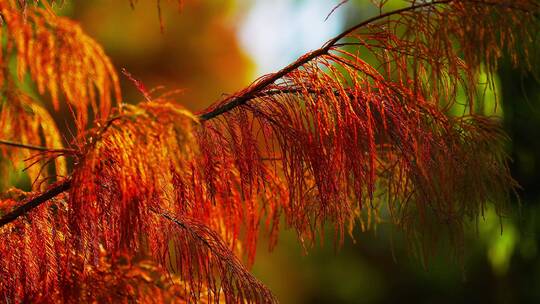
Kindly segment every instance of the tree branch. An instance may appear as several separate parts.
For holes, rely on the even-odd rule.
[[[308,53],[299,58],[294,62],[290,64],[281,70],[275,73],[267,75],[258,80],[245,90],[240,92],[240,94],[231,96],[223,101],[225,103],[210,111],[199,116],[199,119],[203,121],[212,119],[239,106],[254,98],[260,91],[294,70],[312,60],[320,56],[328,53],[329,48],[322,48]]]
[[[46,190],[32,197],[25,200],[23,204],[1,218],[0,219],[0,227],[1,227],[14,221],[21,216],[32,210],[40,205],[45,202],[53,198],[67,190],[71,187],[71,178],[69,177],[52,185]]]
[[[337,36],[327,42],[320,48],[314,51],[308,53],[302,56],[295,61],[279,71],[275,73],[264,76],[250,86],[246,89],[221,101],[221,105],[203,114],[199,115],[199,119],[203,121],[212,119],[237,107],[244,104],[255,97],[265,88],[284,76],[305,64],[318,57],[327,54],[337,42],[348,35],[352,32],[360,28],[382,19],[405,12],[419,9],[440,4],[446,4],[455,0],[440,0],[414,5],[400,9],[391,11],[368,19],[346,30]]]
[[[264,76],[255,82],[246,89],[218,102],[215,108],[206,109],[198,118],[202,121],[209,120],[214,118],[248,102],[250,100],[256,98],[256,95],[261,94],[264,89],[279,79],[312,60],[328,53],[332,48],[336,47],[338,42],[353,32],[372,23],[376,22],[382,19],[401,14],[405,12],[412,11],[428,7],[432,7],[437,5],[450,4],[456,0],[436,0],[413,5],[385,13],[375,16],[355,25],[344,31],[327,42],[320,48],[304,55],[284,68],[275,73]],[[495,1],[473,0],[464,0],[463,2],[479,5],[492,6],[500,6],[505,8],[529,12],[528,7],[522,7],[507,3],[502,3]],[[533,4],[536,7],[540,6]]]

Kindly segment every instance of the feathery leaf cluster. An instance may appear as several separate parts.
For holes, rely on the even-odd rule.
[[[38,154],[33,153],[32,150],[23,150],[15,151],[4,146],[0,147],[3,156],[9,158],[10,162],[16,165],[22,164],[25,159],[31,163],[27,168],[27,172],[32,182],[32,188],[39,189],[47,185],[47,180],[39,180],[42,172],[47,172],[49,168],[55,171],[56,176],[62,177],[67,175],[66,159],[59,157],[66,154],[66,150],[62,149],[63,145],[61,137],[54,121],[46,109],[45,109],[21,91],[8,89],[4,91],[4,99],[0,107],[0,127],[0,137],[5,141],[14,142],[41,147],[50,147],[51,149],[44,150]],[[8,172],[3,171],[9,168],[4,159],[0,160],[0,172],[3,176],[7,176]]]
[[[410,6],[381,14],[356,25],[276,73],[269,74],[196,115],[175,104],[170,94],[154,98],[145,92],[146,101],[135,105],[122,105],[116,72],[100,46],[69,19],[56,16],[51,7],[23,6],[12,0],[0,0],[3,25],[1,62],[16,58],[16,77],[4,63],[0,137],[3,157],[29,160],[32,180],[40,181],[29,195],[12,189],[0,201],[0,296],[11,301],[69,302],[86,301],[163,301],[225,303],[276,303],[273,294],[248,272],[241,259],[252,265],[260,233],[268,233],[271,247],[276,244],[281,222],[295,230],[304,246],[310,247],[328,224],[333,227],[338,244],[359,224],[365,230],[384,220],[402,229],[410,243],[418,243],[423,254],[445,235],[449,235],[458,252],[463,246],[462,235],[466,221],[479,217],[490,202],[502,213],[516,184],[509,174],[505,145],[509,140],[495,119],[482,114],[484,96],[478,93],[479,74],[484,71],[491,77],[505,52],[516,66],[531,68],[539,8],[534,0],[460,0],[410,1]],[[65,150],[55,122],[42,106],[22,93],[10,77],[24,78],[29,74],[42,94],[49,94],[55,109],[63,102],[70,108],[78,131]],[[464,90],[468,109],[461,117],[450,114],[460,89]],[[71,158],[72,170],[67,174],[64,157]],[[376,1],[382,10],[386,1]]]
[[[96,118],[106,119],[109,114],[112,104],[121,101],[121,95],[116,72],[110,61],[99,44],[85,34],[78,24],[67,18],[57,16],[52,11],[34,7],[28,8],[24,11],[20,10],[15,0],[5,0],[0,2],[0,10],[5,26],[2,30],[2,37],[7,36],[7,44],[0,54],[1,62],[7,62],[12,55],[16,58],[16,70],[18,78],[22,81],[29,74],[41,94],[49,92],[54,107],[57,111],[60,106],[60,98],[64,97],[74,113],[79,128],[84,129],[88,121],[88,110],[91,109]],[[0,85],[3,85],[4,79],[8,76],[5,67],[2,72]]]

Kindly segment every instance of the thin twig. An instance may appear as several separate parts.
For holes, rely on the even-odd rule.
[[[23,215],[44,203],[58,195],[68,190],[71,186],[71,178],[67,178],[52,185],[46,190],[32,197],[26,199],[23,204],[1,218],[0,219],[0,227],[1,227],[14,221]]]
[[[423,8],[437,5],[442,4],[447,4],[455,0],[440,0],[438,1],[434,1],[418,4],[403,8],[395,10],[382,14],[375,16],[353,26],[343,32],[327,42],[323,47],[324,49],[325,47],[329,48],[333,46],[340,40],[358,29],[385,18],[398,14]]]
[[[342,0],[342,1],[332,8],[332,9],[329,14],[328,14],[324,20],[326,22],[335,11],[341,6],[348,2],[350,0]]]
[[[71,149],[54,149],[46,147],[27,144],[6,140],[1,140],[0,138],[0,144],[19,148],[38,151],[45,152],[56,153],[75,154],[77,150]]]

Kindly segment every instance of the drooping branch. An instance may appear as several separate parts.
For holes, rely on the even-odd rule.
[[[70,189],[71,185],[71,178],[67,178],[52,185],[46,190],[29,198],[22,202],[22,205],[18,207],[1,218],[0,219],[0,227],[8,224],[12,222],[44,203],[62,193]]]
[[[59,110],[61,102],[66,102],[72,112],[77,123],[77,127],[82,131],[86,126],[90,117],[88,109],[91,108],[93,117],[105,119],[110,113],[111,107],[121,103],[121,92],[118,77],[111,62],[100,45],[86,34],[78,24],[67,18],[56,15],[49,6],[45,9],[32,5],[28,6],[23,2],[23,9],[19,8],[21,1],[9,1],[0,1],[0,12],[5,30],[1,33],[9,42],[0,56],[0,61],[5,62],[13,55],[17,62],[16,75],[21,81],[28,76],[33,80],[40,94],[49,93],[55,110]],[[43,4],[56,1],[42,1]],[[63,55],[65,51],[69,52],[68,56]]]
[[[220,292],[224,292],[226,299],[232,303],[242,299],[246,303],[278,303],[271,291],[258,280],[244,267],[240,261],[234,254],[223,242],[220,236],[203,224],[188,218],[180,218],[159,210],[151,210],[155,213],[176,226],[177,230],[174,237],[185,240],[188,244],[193,243],[190,247],[195,257],[203,256],[208,259],[207,265],[201,267],[205,272],[210,271],[217,271],[221,282],[217,283],[213,278],[204,278],[203,281],[208,281],[206,284],[214,294],[214,297],[219,298]],[[193,261],[186,260],[180,262],[181,267],[187,271],[197,272],[199,266],[193,267]],[[183,253],[178,259],[186,259],[190,254]],[[194,300],[200,300],[198,296],[195,296]]]
[[[99,136],[81,148],[84,153],[69,180],[25,201],[23,206],[1,220],[4,225],[26,214],[29,220],[5,228],[3,236],[11,242],[0,242],[0,275],[11,272],[12,280],[0,282],[0,292],[20,285],[22,273],[30,273],[28,285],[37,287],[31,291],[15,289],[13,298],[22,293],[47,297],[52,292],[75,297],[79,289],[70,286],[86,285],[86,270],[82,273],[78,269],[99,269],[97,253],[104,249],[115,258],[145,253],[164,267],[181,267],[190,271],[179,271],[189,302],[232,303],[274,303],[275,299],[269,290],[249,273],[238,257],[247,242],[240,247],[233,230],[236,226],[227,222],[232,217],[222,214],[222,209],[233,213],[246,203],[238,198],[237,208],[227,208],[226,203],[214,205],[201,194],[205,187],[201,182],[195,157],[190,150],[194,147],[191,129],[195,117],[181,107],[171,104],[149,102],[138,106],[127,106],[123,114],[97,130]],[[70,194],[49,203],[61,208],[37,208],[34,212],[28,213],[32,209],[68,189]],[[153,209],[165,210],[176,222],[168,221],[151,213]],[[24,259],[32,262],[18,268],[16,261],[20,261],[20,251]],[[37,271],[35,265],[50,265],[44,272]],[[9,235],[16,229],[22,230],[16,238]],[[145,250],[141,245],[141,236],[149,236],[144,242]],[[57,262],[59,258],[72,260],[61,264]],[[198,202],[195,209],[190,205],[193,201]],[[25,244],[37,244],[28,249]],[[242,219],[233,219],[237,224]],[[105,241],[94,242],[97,238]]]

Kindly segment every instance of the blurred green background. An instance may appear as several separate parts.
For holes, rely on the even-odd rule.
[[[357,232],[355,242],[348,240],[343,248],[335,250],[332,239],[305,254],[297,242],[293,232],[284,232],[276,249],[270,254],[262,241],[253,271],[284,303],[540,303],[540,261],[538,257],[540,230],[540,86],[532,76],[513,69],[504,61],[498,73],[498,93],[502,103],[497,114],[503,117],[504,127],[513,140],[508,150],[513,160],[511,164],[512,175],[523,188],[518,190],[521,201],[512,202],[513,210],[501,219],[491,211],[467,232],[464,257],[460,263],[445,252],[439,252],[427,261],[426,267],[397,240],[391,241],[396,232],[383,224],[374,231],[365,233]],[[65,1],[62,13],[80,21],[84,29],[103,46],[117,68],[125,68],[149,88],[163,86],[168,90],[183,89],[179,102],[194,111],[201,110],[225,94],[234,92],[265,73],[278,69],[308,50],[316,48],[345,27],[378,13],[377,9],[367,0],[350,1],[338,9],[325,21],[326,16],[340,0],[186,0],[181,12],[173,2],[161,1],[165,31],[161,33],[155,0],[138,1],[133,11],[127,1]],[[122,77],[122,85],[126,102],[139,101],[143,98],[130,81]],[[389,3],[390,8],[404,3],[396,0]]]

